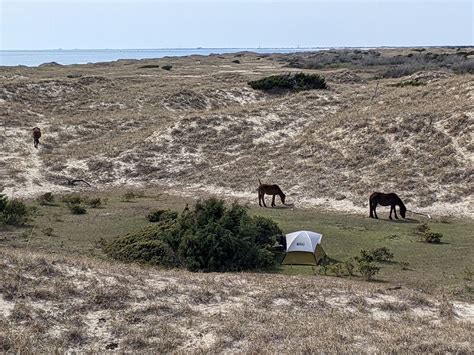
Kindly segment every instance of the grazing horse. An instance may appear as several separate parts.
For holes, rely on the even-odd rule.
[[[271,207],[275,207],[275,196],[279,194],[282,204],[285,204],[285,195],[279,187],[278,185],[274,184],[273,185],[267,184],[262,184],[260,180],[261,179],[258,179],[259,183],[259,186],[257,190],[258,191],[259,205],[260,206],[262,206],[262,201],[264,207],[267,207],[265,203],[264,194],[273,195]]]
[[[398,219],[395,206],[398,204],[402,218],[405,218],[406,213],[407,209],[401,199],[394,193],[389,193],[387,194],[379,192],[375,192],[371,194],[369,199],[370,213],[370,217],[378,219],[376,212],[376,208],[378,204],[383,205],[381,206],[386,206],[390,205],[391,207],[389,218],[392,220],[392,210],[395,214],[395,218]]]
[[[33,130],[34,147],[38,149],[39,139],[41,136],[41,132],[40,128],[37,127],[33,128]]]

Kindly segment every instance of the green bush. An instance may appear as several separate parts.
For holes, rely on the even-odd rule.
[[[344,270],[345,266],[342,266],[344,265],[340,263],[336,263],[329,266],[328,269],[331,273],[338,277],[342,277],[346,275],[345,274]]]
[[[163,65],[162,68],[163,69],[168,71],[172,69],[172,65]]]
[[[347,260],[344,262],[344,266],[346,271],[349,276],[354,276],[354,270],[355,266],[352,260]]]
[[[22,201],[14,199],[15,200],[10,200],[5,196],[0,194],[0,221],[6,224],[13,225],[21,225],[27,222],[30,214],[30,211],[26,205]]]
[[[151,222],[158,222],[163,221],[169,219],[173,219],[171,220],[178,218],[178,214],[176,211],[164,210],[156,210],[151,212],[151,213],[147,215],[147,219]]]
[[[164,266],[181,266],[193,271],[236,271],[254,269],[265,269],[274,266],[276,262],[276,254],[273,249],[276,235],[282,232],[274,222],[265,218],[249,216],[247,208],[237,204],[227,207],[222,200],[212,198],[207,200],[197,202],[193,210],[186,208],[179,216],[170,211],[155,211],[152,218],[157,218],[158,222],[154,225],[133,233],[118,238],[104,245],[104,252],[111,257],[125,261],[131,261],[156,264]]]
[[[92,208],[99,208],[101,207],[103,203],[101,199],[101,198],[97,197],[99,198],[94,198],[88,199],[85,201],[88,206]]]
[[[328,89],[324,78],[316,74],[310,74],[298,73],[296,74],[274,75],[254,81],[250,81],[248,84],[255,90],[272,91],[279,91],[283,90],[296,91],[312,90],[317,89]]]
[[[79,215],[88,213],[85,207],[79,204],[71,204],[69,207],[72,214]]]
[[[372,262],[386,262],[392,259],[393,259],[393,253],[391,253],[389,249],[385,247],[379,247],[381,248],[372,249],[368,251],[366,250],[361,250],[360,252],[360,256],[354,257],[358,261],[364,261],[369,263]]]
[[[423,223],[415,228],[413,231],[414,234],[417,235],[423,240],[428,243],[438,244],[441,243],[441,239],[443,236],[443,234],[435,232],[430,231],[430,230],[429,226],[425,223]]]
[[[8,199],[5,195],[1,194],[0,195],[0,214],[2,214],[6,207],[8,203]]]
[[[443,234],[434,232],[426,232],[424,236],[425,241],[429,243],[439,244],[441,241],[442,236],[443,238]]]
[[[379,272],[380,268],[369,262],[365,261],[359,261],[358,264],[358,270],[363,278],[367,280],[368,281],[372,280],[375,275]]]

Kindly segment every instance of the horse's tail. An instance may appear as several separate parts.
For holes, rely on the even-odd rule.
[[[262,186],[262,183],[260,179],[258,178],[257,178],[260,186],[261,184]]]

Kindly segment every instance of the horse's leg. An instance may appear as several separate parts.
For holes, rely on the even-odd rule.
[[[393,206],[392,204],[391,207],[390,212],[389,219],[392,220],[392,211],[394,207]]]
[[[399,219],[398,218],[396,211],[396,207],[394,204],[393,208],[395,217],[395,219]]]
[[[373,208],[373,212],[376,219],[378,219],[378,217],[376,211],[377,204],[374,204]]]
[[[373,211],[373,205],[372,201],[369,200],[369,212],[370,210],[369,214],[370,218],[374,218]]]
[[[265,202],[265,193],[262,193],[262,200],[264,207],[268,207],[267,206]]]
[[[259,206],[262,207],[261,201],[262,197],[261,193],[259,191],[258,193],[258,198]]]
[[[272,202],[271,206],[274,207],[275,207],[275,196],[274,194],[272,198]]]

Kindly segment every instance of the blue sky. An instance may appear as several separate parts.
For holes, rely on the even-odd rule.
[[[472,45],[474,34],[474,13],[472,1],[407,1],[350,1],[276,1],[262,0],[226,1],[195,1],[147,0],[135,1],[99,0],[95,1],[59,0],[46,1],[26,0],[0,0],[0,49],[58,49],[119,48],[254,47],[297,47],[358,46],[363,47],[386,46],[463,45]]]

